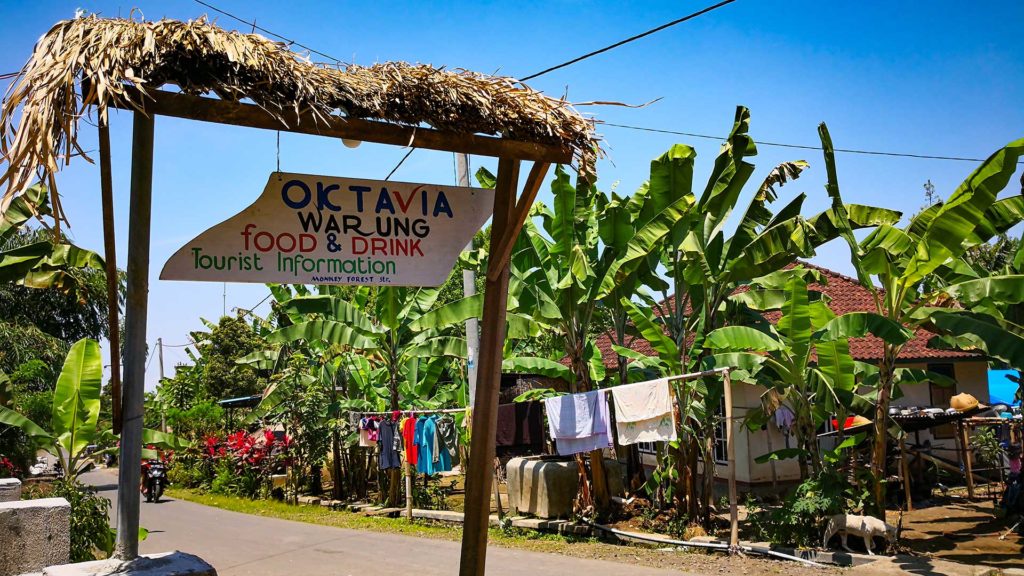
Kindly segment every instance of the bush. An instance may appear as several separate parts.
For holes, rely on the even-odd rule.
[[[222,439],[214,436],[207,437],[204,442],[203,469],[208,470],[210,490],[215,493],[241,496],[253,499],[269,493],[271,475],[280,472],[291,462],[291,451],[292,441],[288,436],[278,439],[270,429],[251,434],[241,430]]]
[[[114,545],[114,532],[108,524],[108,510],[111,504],[108,500],[96,494],[95,491],[75,481],[61,479],[54,481],[51,492],[45,497],[59,497],[67,500],[71,508],[70,537],[71,535],[70,562],[88,561],[108,556],[112,553]]]
[[[863,508],[863,504],[869,495],[866,490],[860,489],[850,483],[839,470],[827,468],[816,476],[804,481],[786,498],[780,507],[769,510],[760,509],[755,503],[747,502],[751,528],[755,539],[810,548],[819,544],[827,519],[833,515]]]
[[[0,455],[0,478],[20,478],[20,470],[11,460],[1,454]]]
[[[213,401],[207,401],[196,404],[187,410],[172,407],[167,410],[166,416],[168,425],[173,429],[176,435],[195,441],[199,441],[208,436],[215,435],[222,429],[225,418],[223,409]]]

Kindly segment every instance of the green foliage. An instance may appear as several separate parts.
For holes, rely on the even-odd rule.
[[[62,479],[54,481],[52,493],[48,497],[58,497],[66,499],[70,503],[71,513],[70,531],[71,539],[70,562],[89,561],[108,556],[113,552],[115,532],[110,528],[108,521],[110,501],[99,495],[92,489],[72,479]]]
[[[996,151],[968,176],[946,202],[927,207],[901,229],[891,222],[879,226],[858,243],[849,231],[849,220],[837,220],[851,249],[851,259],[861,285],[873,295],[877,314],[909,333],[923,327],[939,333],[932,343],[981,351],[1019,369],[1024,368],[1024,343],[1018,323],[1004,317],[1024,298],[1024,276],[1006,269],[994,273],[969,252],[1007,231],[1024,219],[1024,196],[997,197],[1009,183],[1024,152],[1024,140],[1017,140]],[[875,445],[872,453],[873,485],[872,513],[884,518],[884,479],[888,434],[888,408],[900,382],[896,364],[905,342],[889,340],[883,344],[883,356],[875,386]],[[828,129],[822,124],[820,131],[829,171],[829,190],[834,199],[840,198]]]
[[[1002,462],[1003,450],[994,428],[988,427],[982,427],[971,437],[971,445],[975,453],[980,464],[986,467],[1002,467]]]
[[[430,482],[424,487],[421,483],[413,482],[413,503],[416,508],[432,510],[451,510],[448,499],[455,492],[456,480],[449,480],[446,486],[443,480],[434,482]]]
[[[801,483],[784,501],[781,506],[773,509],[762,509],[752,502],[747,503],[750,526],[756,540],[801,547],[813,547],[819,545],[826,521],[833,515],[861,510],[869,495],[866,490],[856,488],[857,484],[851,484],[843,473],[834,467],[829,467]]]
[[[208,436],[214,435],[223,430],[226,422],[226,417],[223,409],[213,401],[202,401],[185,410],[172,407],[167,410],[166,415],[167,426],[178,436],[196,442],[201,440]]]
[[[58,379],[52,397],[49,426],[43,428],[24,414],[10,408],[0,406],[0,425],[17,428],[34,448],[43,449],[60,459],[66,480],[75,480],[87,463],[84,452],[87,446],[98,441],[113,445],[115,439],[109,431],[102,431],[98,429],[100,406],[100,381],[102,374],[102,363],[99,345],[95,340],[83,339],[73,345]],[[144,429],[143,443],[177,450],[183,446],[172,436]]]
[[[208,333],[192,333],[202,360],[196,365],[201,367],[200,381],[202,386],[198,399],[207,400],[217,400],[262,394],[269,381],[251,366],[237,364],[237,360],[258,350],[264,349],[266,344],[253,328],[241,318],[224,316]]]

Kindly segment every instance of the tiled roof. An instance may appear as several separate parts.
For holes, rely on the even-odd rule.
[[[814,284],[809,285],[809,289],[821,292],[830,298],[829,306],[838,315],[853,312],[874,312],[875,307],[871,292],[861,286],[857,280],[828,269],[805,262],[800,262],[801,266],[819,271],[826,279],[826,285]],[[979,353],[953,350],[940,350],[927,347],[927,342],[934,335],[923,329],[918,329],[913,339],[905,345],[899,356],[899,361],[953,360],[957,359],[980,358]],[[872,336],[862,338],[850,339],[850,352],[856,360],[870,362],[882,359],[882,339]],[[618,356],[612,348],[613,341],[606,333],[598,338],[596,344],[601,352],[605,366],[610,370],[618,369]],[[631,349],[648,356],[655,356],[656,353],[648,342],[641,338],[634,338],[628,344]],[[774,324],[782,314],[777,311],[765,313],[765,318]],[[674,305],[674,295],[661,302],[666,307]],[[660,312],[655,308],[655,314],[660,316]]]

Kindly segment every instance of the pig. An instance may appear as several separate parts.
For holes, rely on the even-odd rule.
[[[894,544],[897,536],[897,528],[875,517],[844,514],[838,514],[831,517],[827,525],[823,541],[823,547],[827,547],[829,540],[838,533],[841,537],[842,546],[847,552],[852,552],[848,546],[847,541],[848,535],[861,536],[865,543],[865,547],[869,555],[873,555],[873,537],[884,537],[888,543]]]

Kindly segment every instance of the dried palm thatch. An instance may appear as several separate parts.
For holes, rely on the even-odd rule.
[[[350,65],[342,69],[307,62],[283,45],[258,35],[227,31],[202,19],[186,22],[167,20],[148,22],[90,16],[59,22],[38,41],[33,54],[9,89],[0,114],[0,150],[9,164],[0,178],[0,185],[8,184],[2,205],[39,176],[49,185],[56,219],[62,216],[53,175],[75,155],[86,156],[77,141],[79,121],[93,105],[104,123],[109,105],[141,107],[148,91],[171,83],[187,94],[214,93],[221,98],[235,101],[248,98],[283,122],[286,110],[293,119],[297,113],[309,111],[319,121],[336,112],[346,117],[384,121],[414,126],[425,124],[444,131],[490,134],[523,141],[558,145],[572,149],[582,166],[588,166],[599,151],[592,121],[579,114],[568,101],[550,98],[510,78],[396,62],[365,67]],[[20,123],[14,121],[20,107]]]

